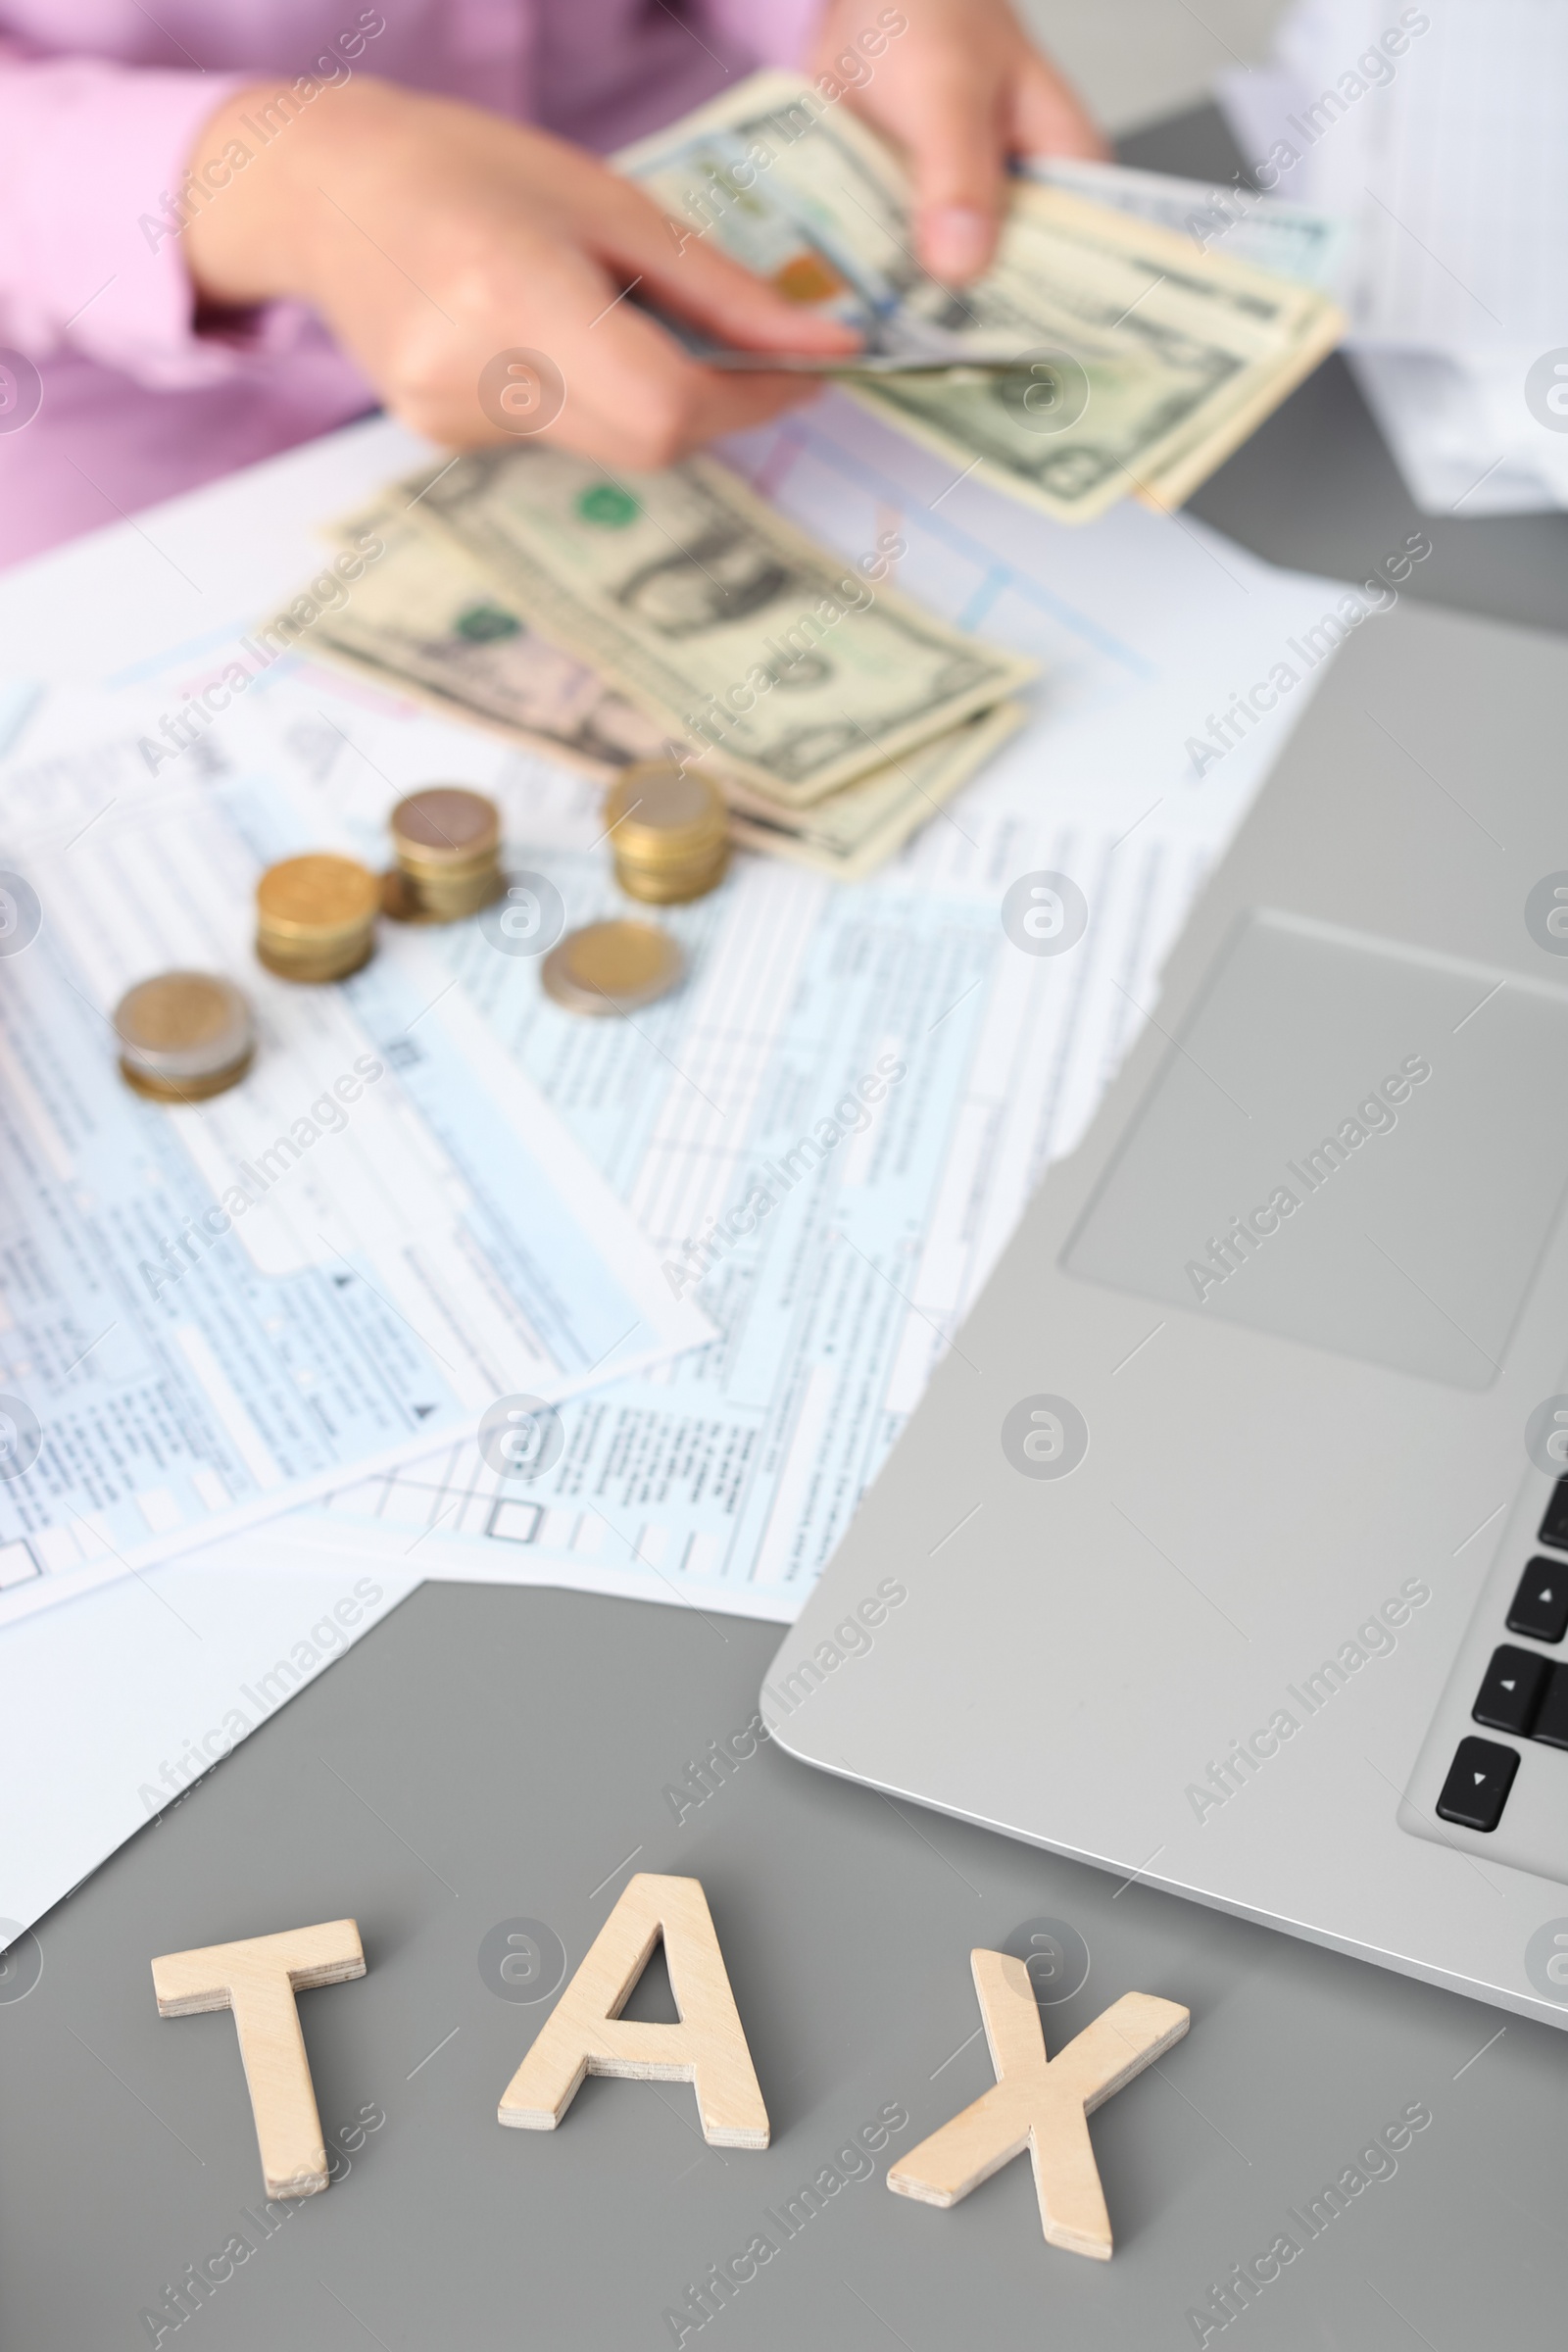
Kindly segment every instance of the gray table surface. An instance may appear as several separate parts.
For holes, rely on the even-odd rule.
[[[708,1746],[749,1724],[777,1628],[550,1592],[426,1587],[40,1924],[41,1976],[21,2000],[0,1996],[0,2352],[110,2352],[155,2340],[144,2314],[238,2234],[252,2249],[163,2341],[225,2352],[461,2346],[464,2352],[629,2352],[676,2342],[668,2312],[762,2230],[778,2251],[686,2340],[750,2352],[928,2352],[1047,2340],[1083,2349],[1194,2344],[1190,2310],[1285,2231],[1302,2250],[1223,2331],[1283,2352],[1556,2341],[1568,2290],[1568,2041],[1535,2026],[810,1773],[763,1745],[696,1804],[674,1795]],[[494,2108],[550,2004],[515,1999],[494,1969],[495,1930],[542,1921],[575,1967],[633,1868],[699,1875],[708,1890],[774,2129],[765,2155],[707,2150],[686,2086],[590,2082],[557,2134],[504,2132]],[[1128,1988],[1187,2003],[1190,2037],[1098,2114],[1093,2132],[1118,2246],[1108,2267],[1045,2248],[1022,2160],[949,2214],[890,2196],[886,2166],[990,2082],[966,1955],[1049,1920],[1083,1942],[1088,1980],[1043,2013],[1052,2050]],[[302,2019],[338,2180],[264,2229],[256,2143],[229,2018],[158,2019],[147,1963],[151,1955],[351,1913],[361,1921],[370,1971],[364,1982],[302,1995]],[[1193,503],[1210,520],[1274,559],[1350,576],[1421,525],[1345,371],[1332,362]],[[1568,625],[1568,520],[1436,523],[1419,594],[1503,616]],[[1223,176],[1236,160],[1208,112],[1128,142],[1129,161]],[[1409,2107],[1432,2121],[1318,2231],[1294,2220]],[[790,2236],[772,2218],[828,2167],[838,2181]],[[866,2175],[854,2136],[888,2113],[903,2117]],[[668,2016],[667,1992],[655,1962],[630,2013]]]

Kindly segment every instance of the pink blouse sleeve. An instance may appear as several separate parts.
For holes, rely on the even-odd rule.
[[[804,69],[814,40],[816,26],[824,12],[825,0],[708,0],[712,21],[765,66]]]
[[[0,341],[36,360],[69,349],[158,388],[195,386],[220,380],[258,350],[291,338],[298,322],[268,312],[230,336],[198,335],[177,211],[191,151],[204,122],[250,77],[128,68],[89,58],[36,59],[13,40],[0,39]]]

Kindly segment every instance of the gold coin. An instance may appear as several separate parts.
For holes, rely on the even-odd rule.
[[[275,976],[299,984],[320,985],[346,978],[364,967],[373,951],[373,936],[352,937],[347,944],[330,952],[317,951],[275,950],[260,935],[255,946],[258,961]]]
[[[498,854],[501,840],[500,813],[492,800],[472,790],[456,786],[431,786],[400,800],[392,811],[390,825],[400,863],[426,871],[442,871],[478,864]]]
[[[623,917],[588,925],[564,936],[544,959],[540,976],[544,990],[563,1009],[585,1014],[622,1013],[653,1002],[677,985],[685,973],[685,958],[677,942],[656,926]]]
[[[721,794],[708,779],[668,762],[642,762],[626,767],[608,791],[604,813],[618,882],[628,896],[650,903],[680,903],[704,895],[722,879],[729,858],[728,811]]]
[[[381,912],[389,918],[402,923],[423,924],[439,919],[425,907],[416,885],[397,866],[383,875],[381,882]]]
[[[402,865],[381,878],[381,911],[396,922],[419,924],[442,923],[461,919],[480,910],[504,894],[506,883],[498,863],[490,860],[473,879],[453,880],[449,875],[440,884],[415,874]]]
[[[610,787],[605,804],[605,819],[617,843],[636,857],[685,852],[724,831],[728,816],[722,797],[708,779],[667,761],[629,764]]]
[[[255,1029],[249,1004],[237,986],[222,976],[178,970],[147,979],[125,992],[112,1019],[121,1048],[121,1068],[130,1084],[163,1100],[199,1099],[235,1082],[244,1072],[254,1053]]]
[[[330,854],[310,854],[275,863],[262,876],[256,892],[259,929],[275,949],[291,939],[322,948],[341,935],[359,932],[372,924],[379,906],[378,878],[356,860]]]

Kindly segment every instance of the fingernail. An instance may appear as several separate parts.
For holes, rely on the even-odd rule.
[[[932,273],[940,278],[971,276],[982,269],[989,257],[995,225],[992,216],[976,208],[956,206],[933,209],[923,217],[923,240]]]

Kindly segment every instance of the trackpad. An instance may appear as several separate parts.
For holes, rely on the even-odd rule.
[[[1568,994],[1543,984],[1263,912],[1250,917],[1225,951],[1065,1250],[1070,1273],[1193,1310],[1459,1386],[1480,1390],[1493,1381],[1568,1182]]]

